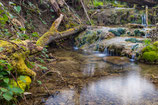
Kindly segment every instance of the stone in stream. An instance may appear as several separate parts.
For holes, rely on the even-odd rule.
[[[104,61],[115,65],[122,66],[128,65],[130,62],[129,58],[125,57],[115,56],[107,56],[109,57],[104,57],[103,59]]]

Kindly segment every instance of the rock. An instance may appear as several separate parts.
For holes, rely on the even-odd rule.
[[[104,33],[105,35],[101,38],[103,39],[107,39],[115,37],[115,35],[111,32],[106,32],[108,33]]]
[[[144,26],[140,24],[133,24],[129,23],[128,26],[130,28],[144,28]]]
[[[135,4],[144,5],[153,6],[158,4],[158,1],[156,0],[118,0],[121,1],[127,2]]]
[[[158,24],[157,22],[156,26],[157,27],[149,31],[149,39],[150,37],[152,41],[158,41]]]
[[[122,66],[128,65],[130,63],[129,58],[125,57],[115,56],[107,56],[109,57],[104,57],[103,59],[104,61],[115,65]]]
[[[98,9],[93,11],[92,13],[93,13],[97,12],[96,13],[95,15],[91,14],[89,15],[92,15],[92,19],[94,20],[95,24],[99,25],[100,26],[115,25],[122,24],[126,24],[130,22],[131,21],[130,17],[131,17],[132,14],[133,16],[134,10],[133,8],[111,8],[109,9],[102,9],[98,10]]]

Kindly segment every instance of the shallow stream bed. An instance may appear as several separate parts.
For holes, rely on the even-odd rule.
[[[48,64],[50,67],[56,69],[53,73],[45,76],[42,81],[44,86],[34,86],[31,90],[34,95],[32,101],[34,105],[40,105],[38,104],[49,105],[158,105],[158,89],[155,81],[157,81],[156,76],[158,73],[158,66],[154,65],[136,64],[138,63],[131,62],[125,65],[120,66],[103,61],[103,57],[106,57],[106,55],[98,52],[90,52],[74,50],[72,51],[62,50],[58,50],[52,54],[59,60],[55,62]],[[155,77],[155,80],[151,80],[151,76]]]

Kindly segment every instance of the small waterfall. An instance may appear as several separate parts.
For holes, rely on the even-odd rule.
[[[95,51],[92,52],[96,55],[94,56],[101,57],[109,56],[109,52],[107,47],[106,47],[103,52]]]
[[[135,61],[135,54],[132,54],[130,61],[133,62]]]
[[[142,25],[147,26],[146,19],[146,15],[144,13],[142,16]]]
[[[79,48],[76,46],[73,47],[74,50],[78,50]]]
[[[147,27],[146,19],[146,15],[144,13],[142,16],[142,25],[146,27]],[[145,38],[147,38],[148,34],[146,28],[142,29],[145,30]]]
[[[107,47],[105,48],[103,53],[107,56],[109,56],[109,52]]]

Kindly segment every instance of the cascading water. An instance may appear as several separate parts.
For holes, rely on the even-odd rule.
[[[133,62],[135,61],[135,56],[136,55],[132,54],[130,61]]]
[[[147,26],[146,19],[146,15],[144,13],[142,16],[142,25],[146,27]]]
[[[109,56],[109,52],[107,47],[105,48],[103,53],[107,56]]]
[[[146,27],[147,27],[146,19],[146,15],[144,13],[142,16],[142,25]],[[147,38],[148,34],[146,28],[142,29],[145,30],[145,38]]]
[[[109,56],[109,52],[107,46],[102,53],[98,51],[94,51],[95,55],[95,56],[102,57]]]

